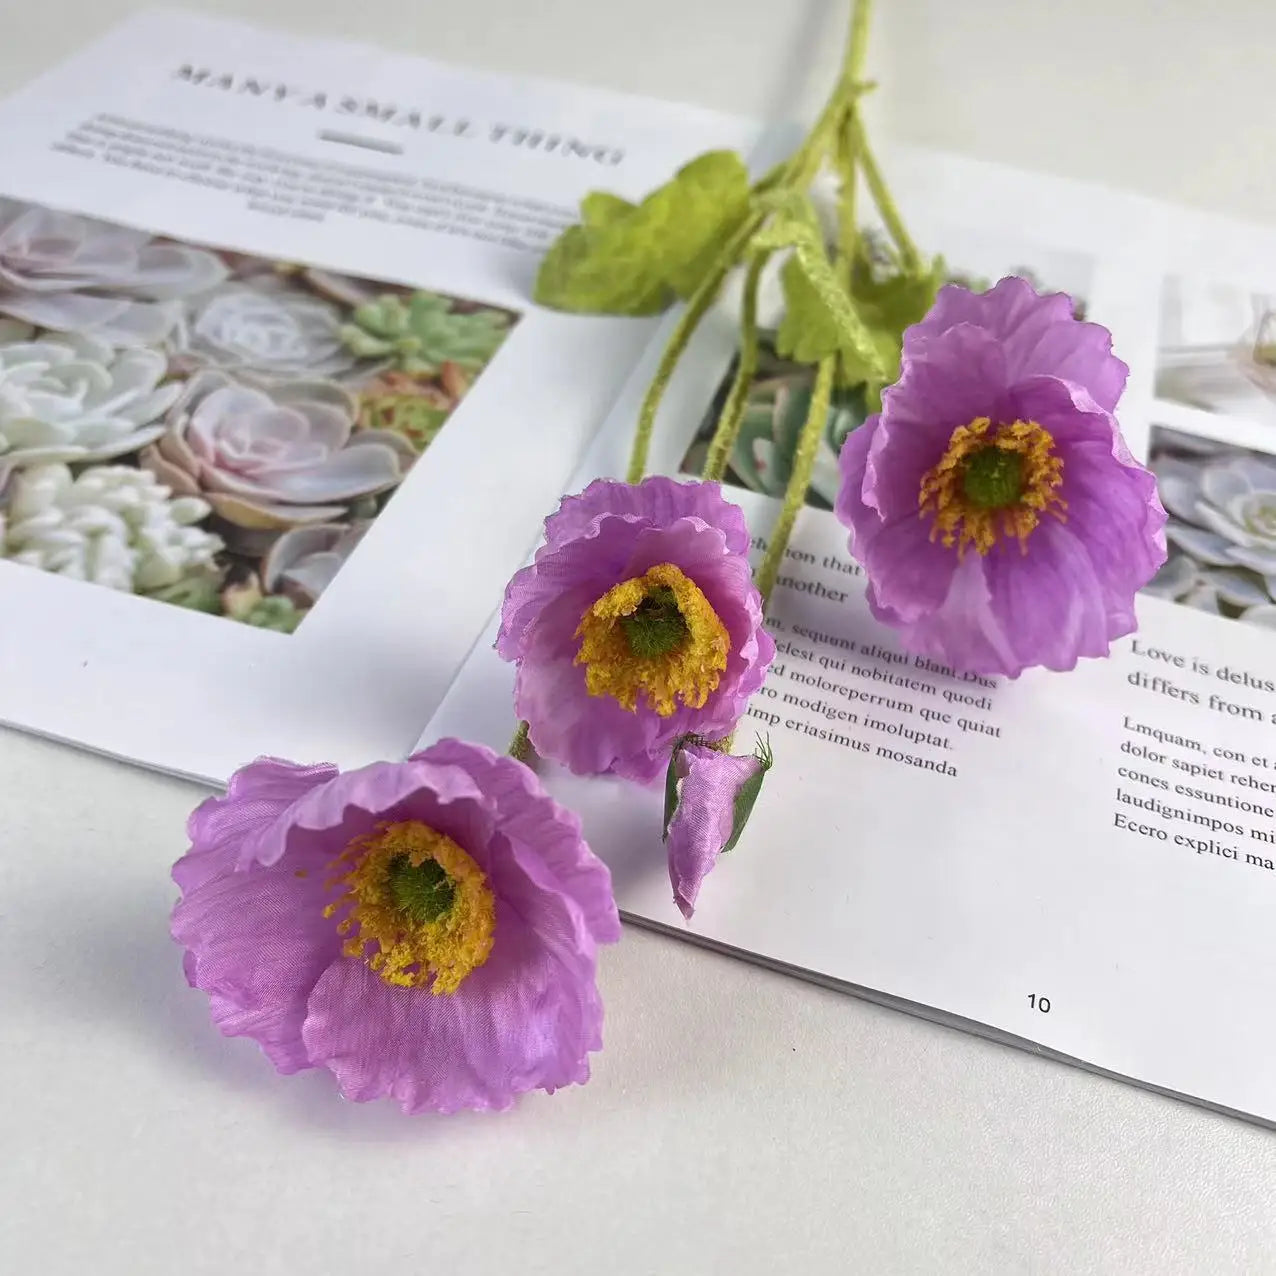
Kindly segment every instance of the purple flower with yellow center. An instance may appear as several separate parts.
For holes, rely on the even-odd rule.
[[[635,485],[599,479],[578,495],[565,497],[545,526],[546,540],[531,565],[516,573],[506,590],[496,651],[518,666],[514,701],[536,751],[580,774],[614,773],[647,784],[661,777],[675,741],[690,734],[713,740],[728,735],[763,680],[776,648],[762,626],[762,605],[747,558],[750,540],[741,509],[723,499],[718,483],[651,477]]]
[[[761,743],[754,755],[735,756],[693,739],[676,744],[666,778],[665,837],[668,853],[668,870],[676,904],[686,920],[692,918],[703,880],[716,865],[720,856],[734,848],[740,839],[773,759],[769,745]]]
[[[172,870],[183,895],[173,913],[172,934],[184,948],[187,980],[208,994],[214,1020],[224,1034],[254,1038],[282,1074],[319,1066],[333,1073],[344,1096],[357,1102],[389,1095],[407,1112],[507,1108],[521,1092],[585,1082],[589,1076],[588,1054],[601,1048],[602,1005],[595,984],[596,946],[620,937],[609,872],[583,842],[578,819],[551,800],[527,766],[480,746],[449,738],[401,763],[378,763],[343,774],[331,765],[306,766],[262,758],[234,774],[226,796],[208,799],[189,818],[190,850]]]
[[[1075,320],[1071,300],[1064,294],[1040,295],[1023,279],[1007,278],[982,295],[951,284],[941,290],[927,318],[905,332],[900,380],[884,394],[882,410],[849,436],[840,455],[842,481],[835,513],[851,529],[851,551],[865,567],[872,614],[898,630],[905,648],[965,671],[1016,676],[1029,666],[1071,670],[1080,656],[1105,656],[1112,640],[1136,629],[1134,596],[1165,560],[1164,513],[1153,476],[1128,452],[1113,414],[1129,370],[1111,351],[1110,333],[1099,325]]]

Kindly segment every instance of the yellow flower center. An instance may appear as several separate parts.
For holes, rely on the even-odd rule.
[[[725,671],[730,644],[728,632],[700,589],[676,566],[666,563],[651,568],[642,576],[621,582],[596,601],[582,617],[575,636],[582,640],[574,662],[585,666],[588,694],[612,697],[628,710],[635,712],[640,695],[659,716],[671,716],[681,704],[694,708],[702,707]]]
[[[1025,554],[1027,539],[1045,513],[1065,522],[1066,503],[1057,492],[1062,483],[1063,461],[1055,454],[1052,434],[1035,422],[1018,421],[993,429],[989,418],[981,417],[954,429],[943,457],[921,479],[918,503],[920,517],[933,517],[930,539],[958,549],[959,559],[971,544],[982,556],[989,552],[1001,536],[1014,537]]]
[[[324,917],[341,917],[336,930],[346,938],[342,953],[362,959],[390,985],[413,988],[428,985],[434,994],[454,993],[466,976],[486,961],[493,947],[495,900],[484,873],[470,856],[453,841],[419,820],[379,825],[375,831],[352,841],[335,863],[332,885],[342,888],[342,896],[325,908]]]

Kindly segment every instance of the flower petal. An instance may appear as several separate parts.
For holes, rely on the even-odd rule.
[[[557,961],[512,908],[498,901],[494,949],[487,962],[469,975],[453,995],[440,995],[391,987],[360,962],[346,958],[330,965],[312,992],[302,1033],[308,1058],[334,1072],[344,1096],[356,1102],[392,1096],[406,1113],[507,1109],[517,1095],[536,1088],[553,1090],[589,1079],[588,1051],[601,1049],[601,1003],[592,978],[592,959],[574,970]]]
[[[190,982],[209,994],[213,1019],[226,1036],[247,1035],[256,1040],[280,1072],[290,1073],[312,1066],[301,1037],[308,996],[328,966],[339,957],[341,942],[334,922],[322,915],[327,900],[322,863],[304,862],[301,868],[288,860],[272,868],[226,874],[188,891],[173,911],[172,936],[187,949],[187,972]]]
[[[330,764],[304,766],[265,756],[239,769],[231,776],[226,794],[209,798],[196,807],[186,823],[191,849],[174,867],[172,876],[183,892],[190,892],[215,878],[231,872],[241,863],[240,851],[245,839],[259,835],[281,818],[299,798],[338,776],[338,769]]]
[[[566,542],[587,534],[592,523],[600,517],[611,516],[640,520],[655,526],[663,526],[685,517],[697,518],[722,529],[730,553],[746,554],[750,547],[750,539],[742,509],[722,496],[721,485],[715,482],[690,483],[661,476],[650,476],[637,485],[606,479],[595,480],[578,494],[564,496],[558,510],[545,521],[545,551],[551,552]]]

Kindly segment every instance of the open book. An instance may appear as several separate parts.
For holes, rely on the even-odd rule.
[[[512,731],[512,672],[490,649],[500,595],[562,493],[622,470],[637,405],[672,321],[563,316],[529,301],[539,255],[595,187],[637,199],[697,152],[730,147],[760,170],[786,146],[788,132],[702,110],[580,88],[475,74],[365,48],[296,39],[193,16],[153,13],[136,19],[0,107],[7,159],[0,177],[0,720],[148,766],[216,782],[259,753],[358,765],[449,733],[504,747]],[[871,618],[832,505],[836,450],[863,413],[839,402],[772,608],[778,659],[744,726],[769,737],[777,759],[744,839],[710,876],[690,927],[673,907],[660,839],[661,795],[541,768],[554,794],[580,813],[628,917],[808,977],[1248,1116],[1276,1122],[1273,930],[1276,875],[1276,235],[1128,196],[942,155],[895,151],[891,178],[921,242],[966,282],[1024,273],[1109,327],[1133,374],[1120,410],[1128,445],[1156,469],[1170,516],[1171,559],[1140,603],[1141,630],[1108,660],[1013,682],[964,676],[904,653]],[[811,373],[766,350],[727,480],[762,549],[785,477]],[[680,368],[657,423],[654,469],[694,474],[734,352],[735,317],[727,297]]]

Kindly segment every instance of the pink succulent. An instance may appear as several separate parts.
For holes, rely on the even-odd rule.
[[[330,381],[291,382],[265,388],[243,384],[224,372],[210,369],[196,373],[169,414],[167,432],[142,454],[142,464],[179,494],[201,495],[226,522],[246,530],[271,532],[341,519],[351,502],[391,489],[399,483],[414,456],[407,444],[389,432],[353,430],[357,404],[345,390]]]

